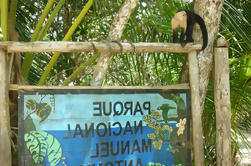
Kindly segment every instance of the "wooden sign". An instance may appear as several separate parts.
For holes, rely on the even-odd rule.
[[[19,166],[35,166],[39,165],[52,166],[61,166],[65,165],[70,166],[159,166],[190,165],[190,115],[190,103],[188,90],[184,89],[169,90],[157,89],[101,89],[61,90],[56,90],[19,91]]]

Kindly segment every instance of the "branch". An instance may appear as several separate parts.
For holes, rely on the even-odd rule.
[[[122,6],[118,12],[115,16],[108,35],[107,39],[111,41],[115,40],[116,41],[120,39],[122,35],[124,29],[132,12],[133,12],[137,5],[138,1],[139,0],[125,0],[125,1]],[[95,68],[91,85],[99,86],[103,84],[111,59],[112,61],[113,56],[113,52],[106,52],[102,53]]]

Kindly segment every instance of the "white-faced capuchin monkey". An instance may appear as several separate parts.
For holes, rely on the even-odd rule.
[[[181,29],[180,42],[182,47],[183,47],[189,42],[194,42],[193,38],[192,37],[193,28],[195,23],[198,23],[202,32],[203,39],[203,43],[202,50],[203,50],[207,47],[208,39],[208,35],[205,23],[203,19],[198,15],[188,10],[180,10],[174,15],[171,22],[172,26],[173,34],[173,42],[176,43],[178,39],[178,30],[179,26]],[[185,38],[186,35],[186,40]]]

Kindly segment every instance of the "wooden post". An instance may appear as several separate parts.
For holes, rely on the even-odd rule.
[[[216,115],[216,144],[217,162],[217,166],[231,166],[231,122],[230,120],[231,116],[230,107],[231,109],[230,102],[230,92],[229,71],[228,48],[221,47],[217,47],[214,51],[214,99]]]
[[[188,54],[189,70],[189,77],[191,93],[191,102],[192,122],[192,128],[193,146],[194,156],[195,166],[204,166],[204,159],[203,140],[202,124],[201,115],[202,112],[200,104],[199,83],[199,70],[197,56],[196,50]]]
[[[8,87],[8,77],[7,58],[7,53],[5,50],[1,49],[0,50],[0,162],[2,166],[11,166],[11,152],[10,133],[10,121],[9,108]]]

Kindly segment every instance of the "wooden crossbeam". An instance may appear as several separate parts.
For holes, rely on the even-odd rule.
[[[153,87],[147,86],[38,86],[24,85],[10,84],[9,89],[10,90],[26,90],[30,91],[35,90],[43,90],[60,89],[160,89],[164,90],[175,89],[189,89],[189,85],[185,83],[184,84],[180,84],[164,86],[157,86]]]
[[[100,52],[123,53],[148,53],[167,52],[186,53],[197,50],[200,50],[202,46],[201,44],[189,43],[183,48],[179,43],[146,43],[142,42],[138,43],[126,43],[103,41],[98,42],[94,41],[86,42],[60,42],[62,41],[50,42],[39,41],[37,42],[0,42],[0,48],[7,49],[8,53],[19,52]]]

